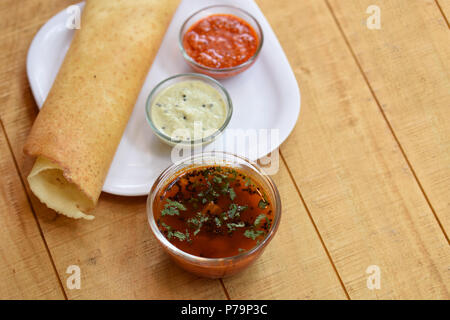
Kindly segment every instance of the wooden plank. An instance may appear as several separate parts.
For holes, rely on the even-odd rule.
[[[365,16],[365,10],[371,4],[370,0],[349,1],[344,7],[342,2],[331,0],[331,6],[382,109],[406,155],[446,233],[450,232],[450,68],[450,30],[434,0],[385,2],[380,6],[382,23],[380,30],[370,30],[360,23],[361,18]]]
[[[165,298],[194,299],[211,298],[222,299],[227,298],[219,281],[199,279],[180,270],[169,260],[151,234],[147,221],[144,197],[134,198],[115,197],[110,195],[102,194],[96,213],[97,218],[92,222],[70,220],[57,215],[43,205],[32,195],[32,201],[57,269],[69,299],[88,298]],[[19,2],[12,0],[1,6],[0,17],[2,32],[0,39],[0,103],[0,115],[10,139],[21,173],[25,177],[31,168],[32,161],[22,155],[22,148],[28,132],[37,113],[37,109],[31,94],[26,77],[26,53],[31,40],[38,29],[49,17],[76,1],[25,1]],[[81,270],[81,289],[68,290],[66,281],[69,275],[65,272],[70,265],[78,265]],[[30,267],[30,274],[34,274]]]
[[[449,298],[449,273],[450,255],[447,242],[417,183],[375,102],[324,1],[293,1],[285,6],[275,6],[271,0],[260,0],[260,4],[279,38],[289,58],[302,90],[302,108],[298,125],[281,150],[335,265],[351,298]],[[381,289],[368,289],[366,269],[371,265],[378,265],[381,271]]]
[[[0,174],[1,178],[0,193],[0,299],[64,299],[63,293],[49,256],[30,207],[11,154],[3,131],[0,126]]]
[[[280,170],[273,178],[279,190],[282,200],[282,219],[276,235],[258,261],[251,267],[240,274],[228,279],[224,279],[224,284],[231,299],[346,299],[346,295],[342,286],[325,251],[295,188],[284,163],[280,160]]]

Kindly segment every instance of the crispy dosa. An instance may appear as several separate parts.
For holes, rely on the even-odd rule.
[[[95,207],[111,163],[148,71],[159,48],[164,35],[180,0],[88,0],[83,11],[81,22],[81,29],[76,32],[67,54],[41,111],[36,119],[24,148],[25,153],[37,158],[28,180],[31,189],[38,198],[49,207],[60,213],[73,218],[93,219],[92,215],[85,214]]]

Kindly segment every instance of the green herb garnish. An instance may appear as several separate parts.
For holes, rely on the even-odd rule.
[[[213,182],[217,184],[221,184],[223,180],[221,176],[217,175],[216,174],[213,178]]]
[[[238,206],[236,204],[232,203],[230,206],[228,211],[227,212],[229,218],[233,219],[237,212]]]
[[[234,180],[236,179],[238,174],[236,170],[232,169],[230,171],[231,175],[232,173],[232,178],[230,179]]]
[[[266,215],[265,214],[261,214],[255,219],[254,224],[254,226],[257,227],[260,223],[262,220],[266,218]]]
[[[164,205],[164,209],[161,212],[161,216],[165,216],[168,215],[172,216],[176,215],[180,215],[179,210],[184,211],[186,211],[187,210],[185,206],[179,202],[170,200],[171,199],[166,199],[167,203]]]
[[[177,201],[173,201],[169,199],[166,199],[167,203],[167,205],[172,206],[170,207],[174,207],[180,210],[185,211],[187,210],[185,206],[181,203]]]
[[[234,231],[237,229],[235,228],[240,228],[245,226],[245,223],[243,222],[239,222],[241,223],[227,223],[227,226],[229,230],[227,231],[230,232]]]
[[[163,216],[170,215],[170,216],[179,215],[179,211],[175,208],[171,207],[167,207],[161,211],[161,215]]]
[[[240,213],[247,209],[249,207],[247,206],[240,206],[233,203],[231,205],[230,203],[229,209],[228,211],[221,214],[222,219],[225,220],[229,219],[233,219],[236,217],[240,217]]]
[[[242,212],[247,209],[248,209],[248,206],[238,206],[238,209],[237,207],[238,212]]]
[[[266,221],[267,227],[269,230],[271,226],[271,222],[269,218],[267,217],[265,219]]]
[[[233,188],[229,186],[229,182],[227,181],[224,186],[223,186],[221,190],[222,194],[227,194],[229,195],[231,200],[233,201],[235,199],[236,195],[236,194]]]
[[[205,216],[200,212],[198,212],[196,216],[188,219],[187,222],[187,223],[192,225],[197,228],[196,229],[194,232],[194,236],[197,235],[203,225],[203,223],[208,221],[209,219],[209,217]]]
[[[261,230],[247,229],[246,231],[245,229],[244,235],[245,237],[250,238],[253,240],[256,240],[256,238],[264,234],[265,232]]]
[[[235,200],[236,194],[233,188],[229,188],[229,192],[230,198],[233,202],[234,198]]]
[[[167,238],[170,240],[173,236],[172,227],[168,225],[163,222],[161,222],[161,224],[167,231]]]
[[[186,235],[183,233],[179,231],[175,231],[173,234],[174,237],[178,238],[178,240],[183,241],[187,240],[186,239]]]
[[[266,208],[269,204],[268,202],[262,199],[261,199],[258,204],[258,207],[262,209],[266,209]]]
[[[172,227],[168,226],[166,223],[162,222],[161,221],[161,225],[169,231],[173,230],[172,229]]]

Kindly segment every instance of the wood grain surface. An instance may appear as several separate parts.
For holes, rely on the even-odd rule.
[[[144,197],[129,198],[102,194],[92,222],[70,220],[49,210],[32,195],[24,182],[33,162],[21,153],[24,142],[38,111],[32,96],[26,76],[26,54],[33,36],[50,17],[76,1],[48,0],[3,0],[0,6],[0,168],[2,184],[0,188],[0,298],[99,299],[104,298],[135,299],[270,299],[450,299],[450,255],[448,238],[450,210],[450,34],[448,22],[450,2],[446,0],[413,0],[379,1],[381,12],[381,30],[368,30],[366,8],[373,3],[369,0],[257,1],[275,31],[295,73],[302,95],[302,109],[296,128],[281,148],[281,170],[273,177],[282,195],[283,215],[277,235],[257,262],[241,274],[222,280],[207,280],[192,276],[176,267],[163,252],[148,228]],[[67,266],[79,264],[82,274],[81,290],[67,288]],[[370,290],[367,285],[367,267],[377,265],[381,272],[381,289]]]
[[[436,0],[436,4],[438,8],[441,12],[443,16],[446,21],[449,28],[450,28],[449,20],[450,16],[450,1],[446,0]]]
[[[331,0],[330,2],[338,22],[356,57],[358,64],[363,71],[378,106],[388,122],[405,155],[434,211],[446,233],[450,232],[450,112],[450,34],[445,20],[433,0],[427,0],[384,2],[381,9],[382,19],[382,29],[373,31],[361,25],[357,15],[371,4],[371,0],[357,1],[352,6],[342,6],[342,2]],[[406,27],[407,21],[415,21]]]
[[[2,127],[0,127],[0,175],[1,179],[0,190],[0,273],[1,277],[0,294],[0,299],[60,299],[64,297],[58,278],[55,274],[51,260],[23,188]]]
[[[294,67],[302,92],[302,110],[298,125],[281,149],[288,167],[292,174],[351,298],[448,298],[450,253],[447,242],[398,145],[347,46],[326,3],[319,1],[301,1],[289,11],[282,7],[266,9],[267,15]],[[383,275],[383,284],[380,290],[367,290],[365,270],[371,265],[379,266]],[[267,4],[272,1],[262,2],[262,9]],[[290,27],[290,32],[281,32]],[[364,9],[359,16],[364,17]]]

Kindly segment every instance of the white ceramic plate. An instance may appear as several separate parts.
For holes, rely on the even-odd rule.
[[[160,172],[172,163],[171,148],[162,143],[153,133],[145,118],[145,102],[152,88],[163,79],[178,73],[192,72],[184,60],[178,47],[178,35],[181,25],[190,14],[206,6],[214,4],[229,4],[237,6],[251,13],[261,24],[264,34],[264,44],[258,60],[250,69],[237,76],[221,81],[229,92],[234,106],[234,112],[228,128],[215,142],[204,147],[204,151],[218,150],[231,152],[255,160],[267,155],[279,146],[288,136],[295,126],[300,110],[300,92],[293,72],[275,35],[263,14],[253,0],[246,1],[234,0],[222,1],[202,0],[183,0],[173,18],[151,69],[144,84],[127,127],[116,154],[102,190],[113,194],[129,196],[146,195]],[[66,27],[66,22],[71,16],[65,9],[50,19],[37,33],[29,49],[27,60],[27,72],[33,94],[39,108],[41,109],[71,42],[74,32]],[[247,138],[244,147],[232,142],[235,132],[231,129],[257,130],[257,141]],[[82,9],[85,3],[77,5]]]

